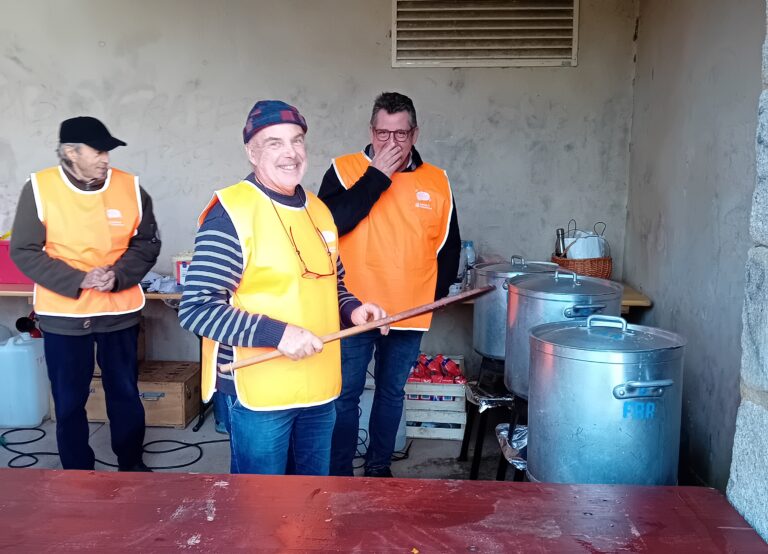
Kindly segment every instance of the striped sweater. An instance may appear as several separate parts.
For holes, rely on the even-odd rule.
[[[230,305],[230,298],[239,285],[243,275],[243,260],[238,236],[231,219],[221,204],[216,204],[207,214],[196,235],[194,256],[186,275],[184,289],[178,315],[182,327],[198,335],[210,338],[220,343],[217,363],[229,363],[233,357],[233,346],[262,347],[277,347],[287,324],[262,314],[245,312]],[[340,258],[337,263],[337,287],[341,323],[342,327],[351,326],[351,312],[362,304],[344,285],[344,269]],[[281,195],[256,182],[252,174],[246,178],[257,186],[276,202],[293,207],[302,207],[307,199],[303,190],[299,185],[292,196]],[[216,390],[228,394],[235,394],[233,375],[218,372]]]

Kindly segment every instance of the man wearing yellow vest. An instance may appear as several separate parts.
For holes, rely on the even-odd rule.
[[[106,399],[107,414],[110,421],[111,443],[121,471],[150,471],[142,460],[145,427],[144,412],[138,389],[137,337],[144,296],[139,283],[156,261],[161,245],[149,195],[139,185],[137,177],[109,166],[109,151],[126,144],[113,137],[100,121],[91,117],[77,117],[63,121],[60,128],[59,165],[32,174],[22,190],[16,213],[11,241],[11,257],[18,267],[35,282],[34,305],[44,336],[45,355],[55,405],[58,449],[63,469],[94,470],[95,455],[88,443],[89,431],[85,407],[94,370],[94,343]]]
[[[322,182],[318,196],[329,206],[341,236],[339,248],[347,268],[347,286],[362,301],[375,297],[389,313],[396,313],[445,296],[457,273],[460,250],[459,228],[450,185],[445,171],[423,161],[414,146],[419,134],[415,109],[410,98],[399,93],[387,92],[376,97],[370,122],[371,143],[362,151],[334,159]],[[417,358],[423,333],[430,328],[431,313],[397,323],[386,338],[369,332],[342,340],[342,393],[335,403],[337,418],[333,436],[331,475],[351,475],[358,440],[359,400],[364,388],[368,364],[375,352],[375,390],[368,428],[370,440],[365,457],[365,476],[391,477],[390,464],[403,407],[404,388],[410,368]]]
[[[327,206],[299,185],[308,167],[305,146],[306,121],[297,109],[279,100],[258,101],[249,113],[243,133],[246,153],[254,171],[239,183],[216,191],[200,218],[193,259],[187,273],[179,314],[181,326],[203,337],[202,392],[206,401],[217,391],[224,396],[228,406],[232,473],[328,475],[331,436],[335,419],[334,401],[341,388],[340,351],[338,341],[324,345],[318,337],[338,331],[341,325],[360,324],[386,316],[377,304],[363,304],[346,290],[338,246],[337,230]],[[218,365],[267,352],[277,348],[285,357],[237,369],[234,374],[218,371]]]

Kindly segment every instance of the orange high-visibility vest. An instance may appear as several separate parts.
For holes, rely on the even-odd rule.
[[[447,237],[453,206],[450,185],[445,171],[425,162],[414,171],[394,173],[390,186],[377,201],[367,216],[353,230],[341,237],[340,251],[346,272],[345,282],[348,289],[362,301],[379,303],[390,315],[434,301],[437,276],[437,256]],[[336,158],[333,163],[337,176],[346,189],[353,187],[370,165],[370,159],[362,152]],[[431,312],[396,323],[392,327],[413,330],[428,330],[431,322]]]
[[[308,192],[305,208],[293,208],[272,202],[266,194],[250,182],[245,181],[218,191],[199,218],[199,225],[213,206],[219,201],[232,220],[241,245],[244,264],[242,279],[230,301],[231,305],[246,312],[257,313],[307,329],[318,336],[336,332],[340,329],[336,266],[338,251],[337,230],[329,210],[316,196]],[[272,410],[319,405],[334,400],[341,391],[340,347],[338,342],[325,344],[322,352],[296,362],[284,357],[236,370],[234,382],[240,403],[251,410]],[[202,359],[202,395],[205,400],[210,399],[215,389],[218,343],[204,337]],[[234,361],[272,351],[268,348],[234,347]],[[308,271],[328,275],[316,278],[303,276],[305,264]],[[194,275],[194,264],[190,268],[188,276]]]
[[[52,258],[63,261],[73,268],[87,272],[97,267],[112,265],[123,255],[136,232],[142,217],[141,196],[137,177],[113,168],[109,170],[104,186],[98,191],[82,191],[71,183],[59,165],[30,175],[38,216],[46,229],[45,253]],[[78,298],[64,297],[35,283],[34,294],[34,309],[38,314],[55,316],[84,317],[126,314],[140,310],[144,305],[144,293],[139,285],[117,292],[100,292],[93,289],[84,289]]]

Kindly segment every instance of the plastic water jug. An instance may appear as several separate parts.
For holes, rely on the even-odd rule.
[[[0,343],[0,428],[34,427],[40,424],[48,413],[50,384],[48,379],[44,353],[43,339],[33,338],[26,332]]]

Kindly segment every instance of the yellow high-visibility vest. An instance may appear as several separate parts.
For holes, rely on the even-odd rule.
[[[305,328],[320,336],[338,331],[340,327],[336,267],[338,252],[337,230],[329,210],[316,196],[308,192],[304,208],[295,208],[273,203],[267,195],[252,183],[245,181],[218,191],[199,218],[199,225],[213,206],[219,201],[232,220],[241,245],[244,264],[242,279],[230,301],[233,307]],[[339,395],[341,387],[340,347],[338,342],[325,344],[322,352],[298,361],[283,357],[235,370],[235,385],[239,402],[251,410],[271,410],[320,405],[333,400]],[[211,339],[203,338],[202,380],[203,398],[209,400],[215,389],[218,344]],[[234,347],[235,361],[273,350],[268,348]],[[314,278],[301,276],[307,271],[327,276]]]

